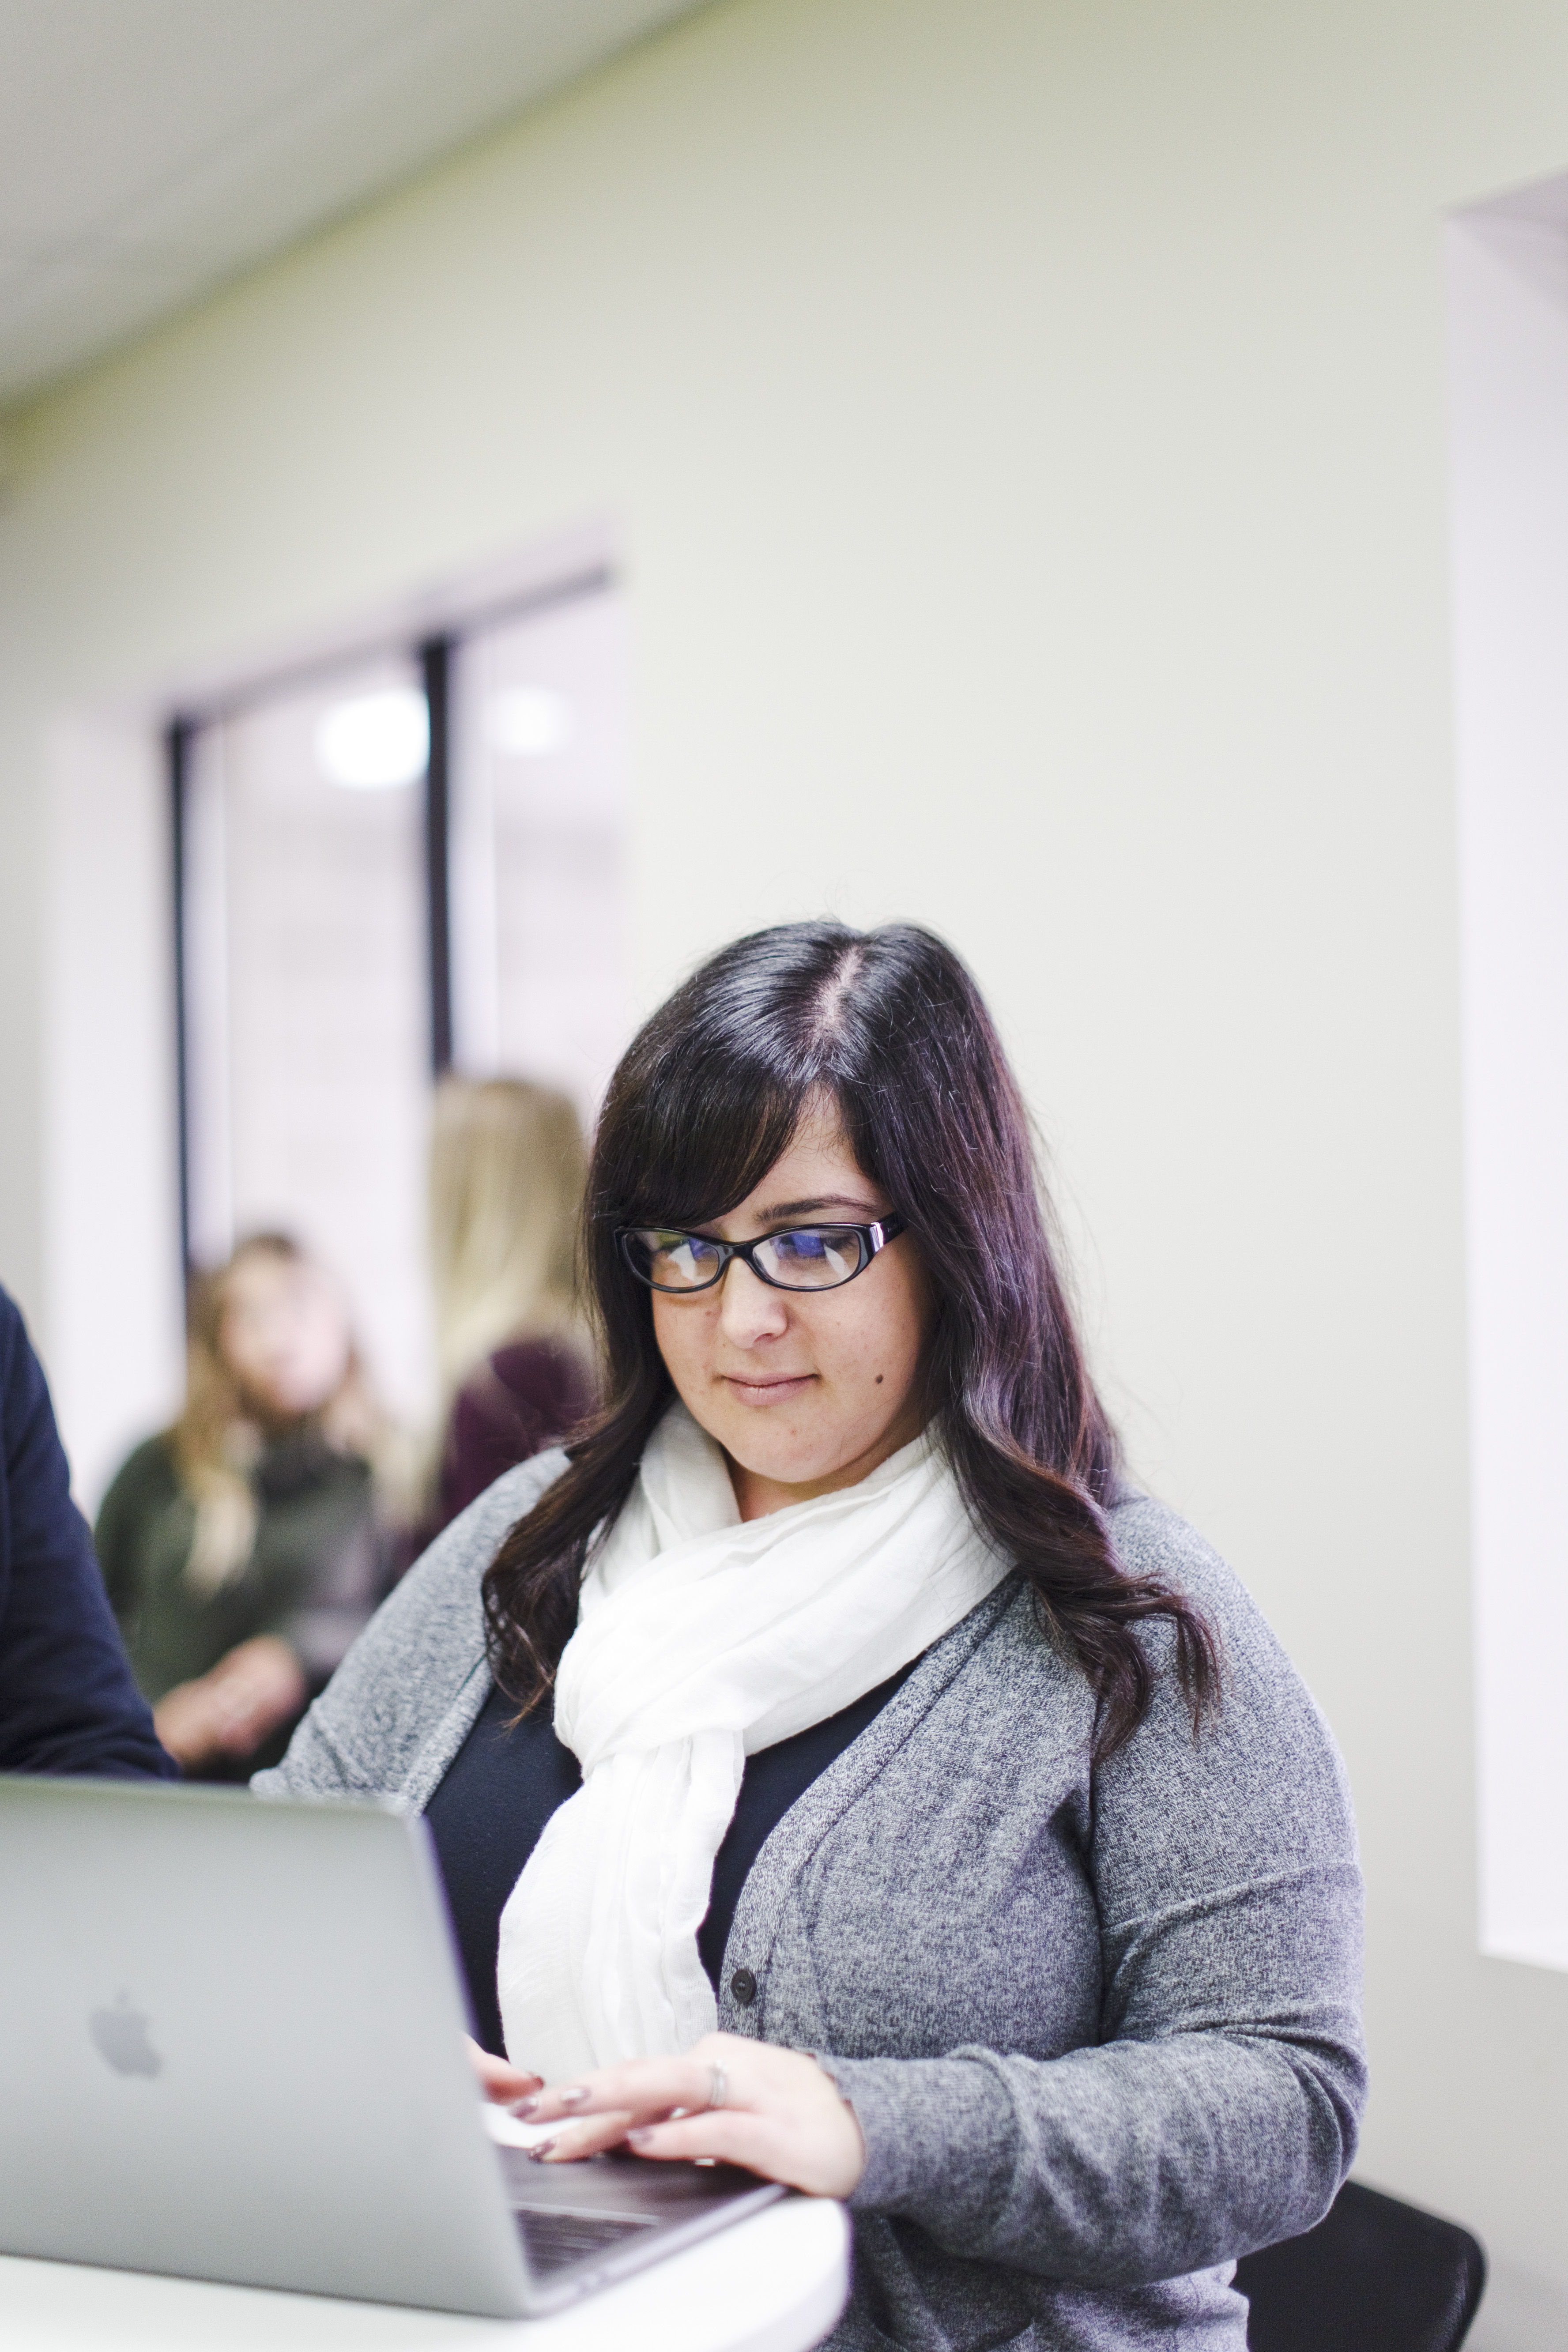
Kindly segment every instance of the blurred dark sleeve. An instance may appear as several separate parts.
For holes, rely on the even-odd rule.
[[[70,1500],[68,1472],[42,1372],[14,1301],[0,1290],[0,1771],[174,1776],[176,1769],[155,1738],[149,1708],[135,1686],[98,1568],[86,1524]]]
[[[579,1356],[555,1339],[518,1341],[500,1349],[472,1374],[455,1402],[443,1452],[437,1509],[426,1538],[430,1539],[507,1471],[563,1440],[594,1408],[591,1380]]]

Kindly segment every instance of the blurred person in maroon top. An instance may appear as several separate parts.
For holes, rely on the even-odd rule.
[[[556,1090],[516,1077],[475,1081],[451,1077],[437,1091],[431,1157],[430,1238],[440,1382],[442,1438],[427,1536],[433,1537],[505,1471],[561,1440],[593,1410],[594,1395],[587,1345],[575,1302],[574,1250],[587,1157],[581,1127],[572,1101]]]

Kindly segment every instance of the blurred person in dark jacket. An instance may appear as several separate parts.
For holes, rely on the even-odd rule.
[[[430,1251],[436,1306],[442,1433],[434,1508],[425,1534],[433,1536],[507,1470],[559,1441],[590,1412],[594,1401],[587,1347],[575,1300],[574,1257],[587,1157],[581,1127],[571,1099],[556,1090],[516,1077],[475,1081],[454,1077],[444,1081],[437,1096],[430,1175]]]
[[[331,1273],[289,1236],[267,1233],[243,1241],[223,1269],[197,1279],[192,1293],[186,1403],[176,1423],[133,1451],[105,1496],[96,1528],[98,1553],[135,1673],[163,1741],[190,1777],[237,1780],[279,1755],[310,1697],[324,1685],[386,1589],[387,1546],[375,1469],[394,1451],[393,1432],[374,1403],[354,1348],[345,1299]]]
[[[86,1523],[70,1500],[68,1471],[43,1374],[16,1303],[0,1289],[0,1772],[170,1776],[176,1769],[155,1738],[151,1712],[136,1688],[99,1575]]]

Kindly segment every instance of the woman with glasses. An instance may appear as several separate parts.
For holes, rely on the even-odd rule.
[[[1360,1885],[1344,1775],[1314,1706],[1241,1587],[1191,1528],[1129,1483],[1086,1368],[1042,1211],[1026,1113],[984,1003],[959,960],[921,929],[809,923],[754,935],[717,954],[647,1024],[611,1081],[590,1168],[585,1234],[607,1402],[584,1438],[503,1477],[430,1549],[353,1651],[262,1792],[388,1791],[426,1812],[458,1927],[489,2092],[551,2129],[534,2153],[557,2164],[625,2143],[650,2160],[716,2157],[852,2206],[857,2284],[836,2347],[1245,2347],[1246,2303],[1229,2285],[1235,2258],[1317,2221],[1350,2165],[1364,2085],[1358,2012]]]

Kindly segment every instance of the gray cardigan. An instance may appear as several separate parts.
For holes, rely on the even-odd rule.
[[[1347,1787],[1330,1734],[1300,1681],[1237,1579],[1189,1528],[1156,1502],[1134,1496],[1112,1512],[1113,1539],[1129,1570],[1162,1574],[1205,1609],[1224,1646],[1224,1707],[1196,1742],[1170,1667],[1169,1633],[1147,1637],[1160,1675],[1150,1716],[1110,1763],[1090,1767],[1094,1704],[1083,1678],[1042,1636],[1021,1581],[1011,1578],[931,1650],[888,1705],[779,1821],[744,1883],[725,1954],[719,2002],[721,2029],[818,2053],[856,2110],[868,2156],[856,2195],[856,2283],[835,2352],[1047,2352],[1158,2346],[1178,2352],[1245,2352],[1246,2302],[1228,2284],[1235,2257],[1309,2227],[1325,2211],[1351,2162],[1365,2084],[1359,2019],[1361,1887]],[[502,1536],[564,1464],[557,1452],[507,1474],[438,1538],[362,1636],[258,1793],[283,1796],[381,1791],[424,1809],[489,1696],[479,1585]],[[743,1969],[758,1989],[743,2007],[731,1987]]]

